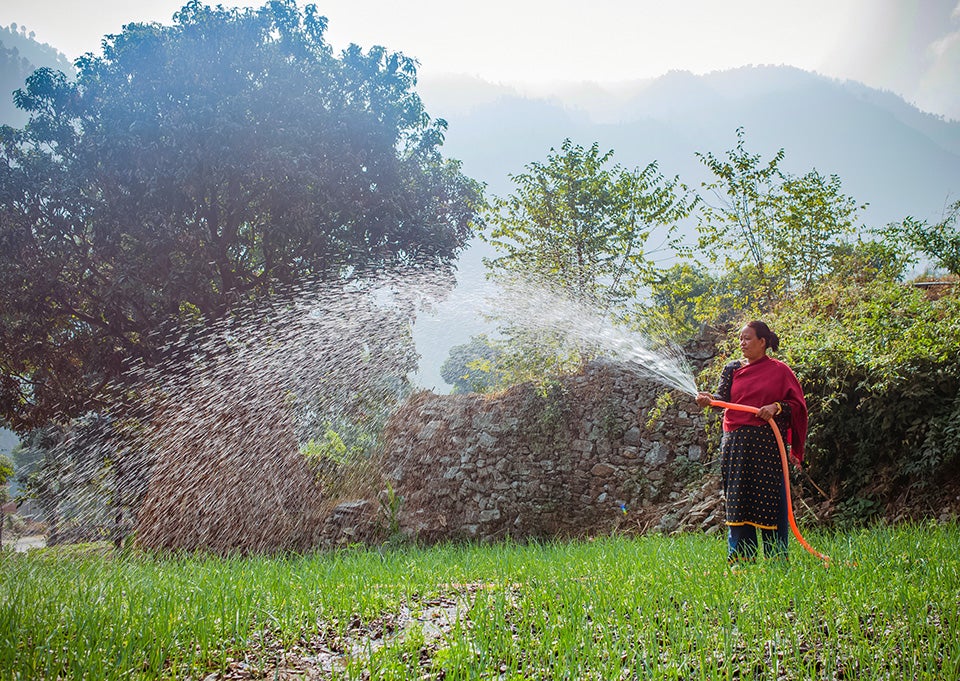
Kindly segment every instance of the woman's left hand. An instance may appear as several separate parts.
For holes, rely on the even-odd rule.
[[[757,416],[765,421],[767,421],[776,416],[779,411],[778,405],[775,403],[762,406],[757,413]]]

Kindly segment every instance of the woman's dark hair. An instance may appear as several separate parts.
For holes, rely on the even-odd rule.
[[[755,331],[757,337],[765,340],[767,348],[777,352],[779,346],[779,339],[778,335],[771,331],[767,324],[761,321],[755,321],[751,321],[746,325]]]

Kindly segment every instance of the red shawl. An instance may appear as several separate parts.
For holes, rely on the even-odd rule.
[[[800,384],[792,370],[783,362],[768,356],[734,370],[729,401],[759,408],[765,405],[780,402],[790,405],[790,425],[787,435],[787,440],[791,446],[791,456],[799,466],[803,460],[808,421],[807,407]],[[754,414],[726,408],[723,420],[723,431],[732,431],[742,426],[762,426],[765,422]]]

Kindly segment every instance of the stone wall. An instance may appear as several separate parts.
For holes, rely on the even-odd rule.
[[[580,375],[564,377],[539,389],[527,383],[496,395],[437,395],[427,391],[414,394],[392,417],[386,429],[381,471],[402,502],[395,520],[404,534],[427,542],[450,539],[494,540],[508,537],[519,539],[599,535],[617,531],[641,532],[696,528],[713,532],[723,521],[715,466],[708,462],[704,417],[691,396],[671,393],[672,404],[656,406],[666,390],[616,363],[590,363]]]

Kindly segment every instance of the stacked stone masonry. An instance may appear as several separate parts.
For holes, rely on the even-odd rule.
[[[579,373],[542,386],[525,384],[496,395],[439,395],[426,391],[414,394],[391,419],[386,430],[381,471],[401,500],[396,520],[402,533],[421,541],[518,539],[595,536],[615,532],[670,532],[681,529],[698,529],[713,532],[723,523],[716,462],[709,461],[704,417],[691,396],[672,392],[664,405],[665,389],[618,363],[594,362]]]

